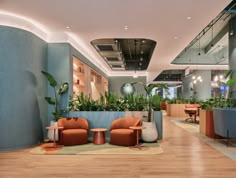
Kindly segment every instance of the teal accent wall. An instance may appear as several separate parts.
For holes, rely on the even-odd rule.
[[[43,97],[47,94],[47,83],[44,77],[41,73],[41,70],[47,70],[47,43],[30,32],[12,27],[0,26],[0,91],[1,95],[0,104],[0,150],[12,150],[35,145],[43,141],[44,133],[44,129],[47,124],[47,105]]]
[[[70,53],[70,45],[67,43],[49,43],[48,46],[48,67],[47,71],[54,76],[59,85],[60,85],[65,82],[69,82],[69,92],[65,93],[61,98],[61,101],[60,105],[61,109],[66,109],[68,104],[68,99],[69,97],[72,92],[72,67]],[[53,118],[52,112],[54,111],[54,106],[50,105],[48,105],[48,124]],[[54,97],[54,93],[53,89],[49,84],[48,87],[48,96],[53,97]]]
[[[61,84],[68,81],[69,85],[69,91],[62,96],[61,99],[61,108],[65,110],[68,106],[68,101],[70,96],[72,96],[73,90],[72,85],[73,87],[73,56],[77,57],[80,60],[91,68],[95,70],[100,74],[107,78],[107,75],[92,63],[84,56],[72,46],[68,43],[49,43],[48,46],[48,67],[47,71],[53,75],[60,85]],[[53,106],[48,105],[48,122],[50,122],[53,118],[52,114],[53,110]],[[48,86],[48,95],[52,97],[55,95],[51,86]]]
[[[142,77],[135,78],[128,76],[124,76],[120,77],[109,77],[109,92],[113,93],[117,93],[118,95],[122,95],[120,90],[121,86],[125,83],[140,82],[144,83],[145,85],[146,83],[146,77],[144,76],[140,76]],[[136,93],[145,95],[146,93],[143,86],[140,84],[135,84],[136,92]]]

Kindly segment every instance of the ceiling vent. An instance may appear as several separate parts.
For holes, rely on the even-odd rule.
[[[98,45],[94,45],[97,47],[98,51],[114,51],[114,49],[113,45],[107,44],[96,44]]]
[[[117,42],[116,44],[115,40],[111,39],[102,39],[100,40],[99,40],[92,42],[93,44],[97,50],[98,51],[102,51],[100,52],[105,51],[117,51],[118,49]]]

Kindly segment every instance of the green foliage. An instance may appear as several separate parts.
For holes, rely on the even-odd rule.
[[[105,99],[106,101],[105,106],[105,110],[108,111],[124,111],[126,107],[125,106],[124,99],[118,96],[117,94],[109,93],[106,92],[105,95]]]
[[[162,98],[158,95],[155,95],[150,98],[152,105],[152,107],[154,111],[160,111],[161,109]]]
[[[47,72],[43,71],[41,71],[46,77],[50,85],[50,86],[55,87],[57,86],[57,82],[51,74]]]
[[[142,111],[146,109],[147,101],[146,97],[145,97],[142,95],[128,95],[124,97],[124,103],[126,107],[127,110],[132,111]]]
[[[167,103],[170,104],[192,104],[197,103],[199,102],[195,99],[188,99],[178,98],[175,98],[167,100]]]
[[[148,109],[148,100],[146,96],[142,95],[128,95],[123,97],[119,97],[117,94],[109,93],[105,93],[105,98],[104,96],[100,94],[100,96],[99,100],[93,100],[90,96],[86,96],[82,93],[80,93],[77,97],[70,100],[69,103],[69,110],[72,111],[127,111],[147,111]],[[152,102],[152,106],[151,106],[155,111],[159,111],[160,109],[161,102],[162,100],[160,96],[155,96],[151,97],[150,101]]]
[[[205,101],[201,102],[201,109],[208,110],[212,110],[214,107],[219,108],[232,107],[236,107],[236,99],[231,98],[217,97],[213,97],[215,98],[211,98]]]
[[[49,73],[44,71],[41,71],[47,79],[50,85],[53,89],[54,93],[54,97],[45,97],[45,99],[50,105],[54,105],[54,111],[52,113],[53,116],[55,121],[59,121],[58,120],[62,111],[63,113],[65,110],[60,109],[59,104],[60,106],[60,99],[61,95],[62,95],[68,91],[69,86],[67,82],[63,83],[64,84],[58,85],[58,84],[54,77]]]

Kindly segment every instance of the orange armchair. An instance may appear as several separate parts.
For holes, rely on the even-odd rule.
[[[66,146],[77,145],[84,144],[88,143],[88,134],[89,128],[88,121],[84,118],[61,118],[60,120],[59,118],[58,125],[59,127],[63,127],[63,129],[60,129],[59,132],[59,143]]]
[[[141,119],[137,118],[120,118],[115,120],[111,123],[110,130],[110,143],[116,145],[127,146],[131,146],[136,144],[136,132],[128,127],[134,126],[138,126],[141,125]]]

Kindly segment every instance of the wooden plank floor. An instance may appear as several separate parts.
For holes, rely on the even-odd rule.
[[[47,177],[76,177],[80,178],[85,177],[87,178],[92,177],[101,177],[106,178],[110,177],[115,178],[197,178],[201,177],[208,178],[236,178],[236,162],[234,162],[200,140],[169,121],[172,118],[166,117],[164,119],[164,140],[160,143],[165,153],[158,155],[32,155],[26,150],[0,153],[0,178],[23,177],[38,177],[42,178]]]

